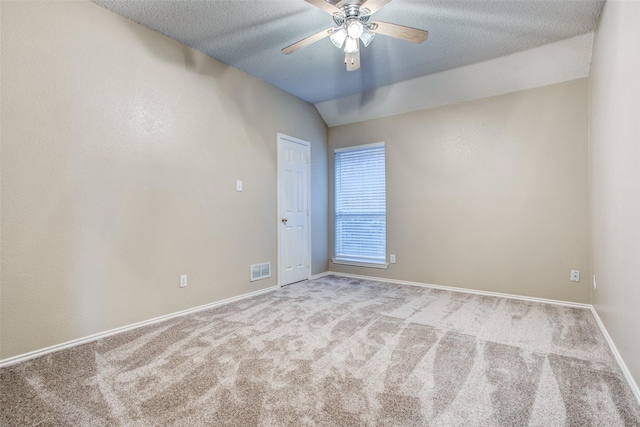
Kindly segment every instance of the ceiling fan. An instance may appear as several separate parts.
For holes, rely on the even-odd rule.
[[[330,37],[331,41],[336,47],[344,50],[346,67],[347,71],[353,71],[360,68],[360,41],[367,48],[376,34],[380,34],[417,43],[422,43],[427,39],[428,31],[380,21],[369,22],[370,17],[392,0],[340,0],[335,5],[326,0],[304,0],[312,5],[332,15],[336,26],[329,28],[307,37],[293,44],[282,49],[282,54],[290,54],[302,48],[312,44],[326,37]]]

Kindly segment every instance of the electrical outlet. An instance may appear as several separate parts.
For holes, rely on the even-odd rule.
[[[570,279],[573,282],[579,282],[580,280],[580,271],[576,270],[571,270]]]
[[[187,275],[185,274],[180,276],[180,287],[186,287],[187,285]]]
[[[597,288],[597,284],[596,275],[593,275],[593,289],[596,290]]]
[[[390,254],[390,262],[391,264],[395,264],[396,262],[396,254]]]

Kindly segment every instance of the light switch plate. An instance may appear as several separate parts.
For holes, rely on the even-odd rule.
[[[243,191],[243,184],[242,180],[237,180],[236,183],[236,191],[241,192]]]

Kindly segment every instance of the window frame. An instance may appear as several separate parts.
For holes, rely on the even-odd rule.
[[[388,257],[387,250],[387,215],[386,196],[387,192],[386,177],[386,146],[385,142],[371,143],[338,148],[334,149],[334,156],[333,160],[334,164],[334,180],[333,184],[334,190],[333,200],[334,206],[333,210],[334,228],[334,246],[333,250],[334,254],[332,261],[335,264],[347,265],[383,269],[388,269],[389,264],[387,261]],[[384,223],[385,221],[384,242],[385,246],[384,261],[363,260],[365,258],[351,257],[346,256],[339,258],[337,254],[338,236],[338,228],[337,223],[338,214],[337,210],[338,206],[337,200],[338,194],[337,188],[338,184],[336,162],[336,154],[343,152],[360,151],[380,147],[384,148],[384,173],[385,195]]]

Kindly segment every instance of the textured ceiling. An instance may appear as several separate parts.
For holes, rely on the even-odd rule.
[[[343,53],[332,45],[328,37],[291,55],[281,55],[281,49],[307,36],[334,25],[330,15],[301,0],[266,1],[244,0],[173,1],[153,0],[92,0],[97,4],[198,50],[214,58],[257,77],[313,104],[362,92],[401,81],[479,62],[544,45],[595,30],[603,0],[554,1],[536,0],[467,0],[463,1],[441,0],[393,0],[374,15],[373,19],[429,30],[429,38],[424,44],[417,44],[377,35],[369,47],[362,49],[361,68],[353,73],[345,70]]]

